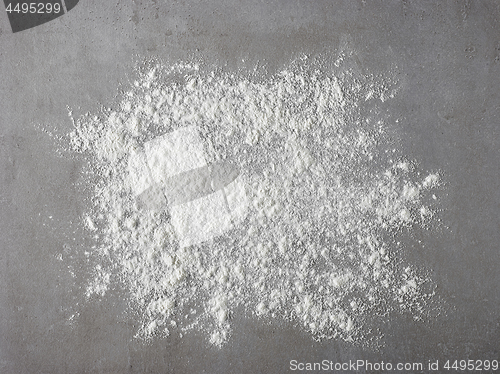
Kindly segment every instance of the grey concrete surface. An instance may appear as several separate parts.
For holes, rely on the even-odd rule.
[[[289,361],[348,360],[367,359],[376,362],[421,362],[463,359],[500,359],[500,2],[494,1],[165,1],[83,1],[68,14],[36,28],[12,35],[5,14],[0,11],[0,373],[288,373]],[[37,124],[51,127],[56,135],[72,130],[66,107],[74,108],[75,115],[97,110],[102,102],[111,105],[118,90],[129,85],[135,64],[150,56],[170,62],[199,57],[226,70],[251,69],[257,64],[266,65],[270,74],[304,52],[312,56],[325,50],[336,51],[347,40],[356,57],[362,74],[394,67],[403,83],[396,98],[387,102],[382,109],[398,120],[397,127],[406,155],[419,161],[422,169],[446,171],[446,193],[441,198],[443,227],[439,232],[416,233],[423,244],[410,244],[403,255],[411,262],[430,269],[439,295],[451,306],[448,313],[423,324],[401,316],[379,324],[387,346],[377,351],[338,341],[314,342],[310,336],[285,323],[271,325],[236,314],[232,341],[221,350],[207,348],[204,338],[195,334],[143,343],[131,339],[136,328],[133,316],[124,314],[125,300],[119,290],[112,292],[104,302],[96,301],[80,305],[80,319],[68,327],[67,316],[82,299],[81,280],[88,264],[75,254],[75,248],[83,250],[89,239],[76,222],[86,203],[81,183],[82,161],[55,155],[53,141],[35,129]],[[71,261],[58,261],[59,256],[75,256]]]

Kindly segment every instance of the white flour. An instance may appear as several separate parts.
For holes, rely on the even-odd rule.
[[[433,207],[424,204],[429,194],[438,194],[439,174],[420,175],[415,166],[388,146],[384,123],[374,115],[360,117],[359,105],[365,101],[388,100],[394,93],[371,79],[354,78],[347,72],[339,79],[318,64],[305,61],[295,64],[265,81],[200,69],[196,65],[155,66],[139,76],[133,88],[122,96],[120,108],[80,118],[71,137],[72,149],[92,155],[92,168],[98,180],[94,195],[94,205],[84,220],[89,229],[99,233],[100,242],[92,256],[104,259],[92,275],[86,296],[103,295],[110,286],[130,289],[131,306],[143,316],[139,336],[168,335],[171,330],[185,331],[194,328],[207,332],[209,342],[219,346],[230,338],[232,314],[238,305],[260,317],[290,319],[319,338],[341,338],[359,343],[369,339],[372,316],[404,310],[416,319],[425,317],[425,304],[433,291],[423,291],[428,280],[410,265],[401,262],[395,237],[399,228],[425,227],[434,215]],[[220,180],[214,177],[214,166],[229,160],[238,168],[231,180],[223,181],[230,169],[222,169]]]

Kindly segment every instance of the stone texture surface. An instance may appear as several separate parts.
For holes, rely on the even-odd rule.
[[[35,28],[12,35],[5,12],[0,12],[0,373],[288,373],[290,360],[311,361],[326,359],[337,361],[358,360],[405,362],[454,359],[500,359],[500,94],[500,3],[493,1],[247,1],[101,1],[83,0],[68,14]],[[252,70],[256,64],[265,65],[270,74],[304,53],[313,55],[328,49],[333,51],[347,45],[353,50],[361,74],[394,67],[402,86],[396,98],[387,102],[385,110],[394,118],[400,118],[398,131],[408,157],[418,159],[423,170],[446,170],[447,194],[441,197],[442,217],[451,230],[438,235],[418,233],[422,245],[406,248],[407,260],[431,269],[440,296],[455,307],[447,315],[425,324],[398,317],[382,325],[386,346],[377,352],[336,341],[314,342],[309,335],[283,323],[270,325],[236,314],[232,341],[222,350],[207,348],[204,337],[193,334],[180,339],[176,336],[145,345],[132,339],[135,319],[122,316],[126,304],[120,291],[111,292],[105,303],[98,300],[82,305],[80,319],[69,329],[66,314],[82,299],[79,281],[88,265],[83,257],[74,259],[72,268],[57,258],[71,255],[68,246],[84,247],[90,241],[77,222],[90,192],[79,187],[81,162],[55,155],[53,142],[35,129],[38,124],[52,127],[55,134],[65,134],[73,128],[66,107],[72,108],[75,116],[98,109],[102,102],[113,106],[117,90],[127,87],[134,78],[133,67],[145,58],[156,57],[169,63],[198,57],[227,71]]]

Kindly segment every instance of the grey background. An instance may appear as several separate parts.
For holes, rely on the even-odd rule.
[[[500,359],[500,102],[500,3],[496,1],[211,1],[81,1],[77,7],[56,21],[13,35],[4,12],[0,13],[0,373],[288,373],[289,361],[369,359],[375,362],[406,362],[453,359]],[[446,174],[446,193],[440,195],[442,227],[435,232],[423,231],[414,234],[421,243],[410,240],[404,254],[409,262],[430,269],[440,297],[450,305],[447,312],[423,324],[402,316],[380,324],[386,345],[379,352],[337,341],[314,342],[309,335],[285,323],[269,324],[236,314],[232,340],[221,350],[208,348],[202,335],[174,336],[144,344],[131,339],[136,327],[133,316],[122,314],[127,304],[121,291],[113,291],[104,299],[82,303],[82,278],[88,265],[79,254],[91,241],[76,222],[86,203],[86,190],[81,187],[82,160],[56,156],[54,142],[35,128],[37,124],[52,128],[55,134],[65,134],[73,128],[65,106],[73,108],[75,117],[88,111],[97,112],[101,103],[112,106],[118,91],[129,86],[135,64],[147,56],[158,57],[167,62],[201,58],[226,70],[251,70],[257,63],[266,65],[270,73],[285,66],[294,57],[339,49],[347,40],[363,73],[386,70],[392,66],[399,72],[401,87],[397,97],[381,106],[397,123],[405,155],[418,160],[423,170],[443,170]],[[80,317],[69,327],[67,317],[78,310]]]

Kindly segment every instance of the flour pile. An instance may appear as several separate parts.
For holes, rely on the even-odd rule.
[[[433,203],[440,179],[438,174],[421,175],[413,164],[391,148],[383,121],[375,116],[360,118],[360,107],[364,102],[386,100],[394,93],[372,79],[355,78],[347,73],[338,78],[319,65],[303,59],[267,80],[240,75],[231,75],[189,64],[171,66],[151,65],[140,74],[132,89],[122,95],[120,107],[106,110],[96,116],[88,115],[77,120],[71,138],[72,150],[91,155],[91,166],[96,182],[92,207],[85,218],[86,224],[99,238],[97,247],[90,255],[100,260],[87,289],[87,296],[94,294],[104,295],[111,286],[130,290],[130,307],[141,314],[141,327],[137,335],[145,338],[196,329],[206,332],[209,342],[219,346],[230,338],[232,316],[237,307],[268,320],[275,318],[290,320],[309,331],[317,338],[340,338],[357,342],[369,339],[368,327],[374,316],[403,310],[418,319],[424,317],[426,301],[434,295],[426,276],[410,265],[402,264],[394,238],[399,228],[427,227],[434,218]],[[246,201],[238,205],[239,215],[217,233],[183,245],[165,184],[151,182],[151,171],[158,162],[165,166],[156,171],[158,180],[169,174],[169,162],[161,159],[161,152],[148,156],[150,145],[190,128],[198,148],[172,143],[167,153],[185,156],[176,167],[184,173],[195,152],[201,152],[199,167],[231,160],[239,169],[240,197]],[[198,203],[198,212],[219,210],[217,203],[204,202],[205,196],[185,204]],[[210,214],[197,215],[200,227],[220,225]],[[143,154],[142,162],[133,161]]]

